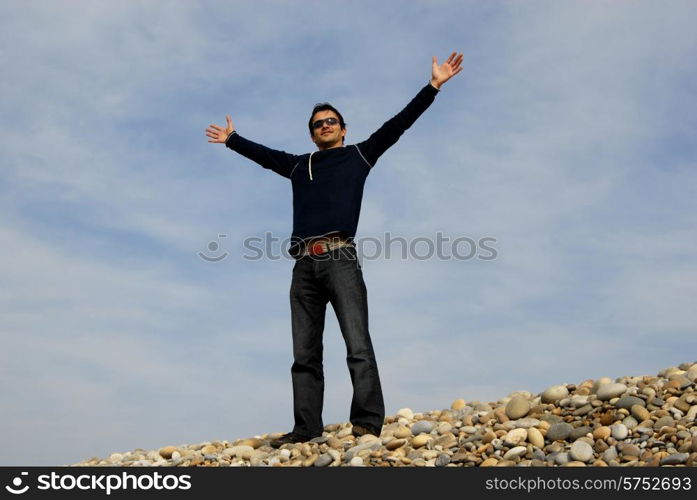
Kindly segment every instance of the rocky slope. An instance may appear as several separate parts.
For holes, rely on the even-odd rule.
[[[269,441],[282,433],[265,434],[246,439],[164,447],[158,450],[136,450],[124,453],[114,453],[103,460],[97,457],[72,465],[79,466],[311,466],[318,467],[343,466],[697,466],[697,363],[684,363],[678,366],[666,368],[654,376],[626,376],[613,380],[604,377],[575,384],[553,385],[538,395],[523,391],[514,392],[496,402],[454,401],[449,409],[415,413],[407,407],[386,418],[380,438],[369,435],[356,439],[352,436],[350,423],[326,425],[324,435],[307,443],[284,446],[280,449],[270,448]]]

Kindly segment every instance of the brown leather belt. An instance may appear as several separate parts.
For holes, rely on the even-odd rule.
[[[339,237],[328,237],[320,240],[316,240],[308,242],[300,253],[298,258],[309,256],[321,255],[335,249],[353,245],[352,241]]]

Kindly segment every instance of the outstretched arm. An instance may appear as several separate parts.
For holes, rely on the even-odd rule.
[[[206,134],[209,138],[208,143],[223,143],[229,148],[255,162],[265,168],[272,170],[280,175],[289,179],[294,165],[300,159],[295,155],[290,154],[283,151],[275,150],[241,137],[236,131],[231,119],[230,115],[226,115],[226,128],[211,123],[206,130]]]
[[[437,65],[437,58],[433,56],[431,80],[411,101],[403,110],[385,123],[365,141],[357,145],[366,162],[372,167],[380,156],[390,147],[395,144],[400,137],[432,103],[442,84],[461,71],[462,55],[453,52],[443,65]]]

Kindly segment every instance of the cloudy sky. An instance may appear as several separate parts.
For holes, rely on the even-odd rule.
[[[690,2],[350,2],[115,2],[14,0],[0,4],[0,112],[0,396],[0,465],[62,465],[119,451],[244,437],[292,429],[290,306],[288,296],[293,262],[287,258],[247,260],[244,238],[288,238],[293,227],[289,181],[206,139],[203,129],[231,114],[239,133],[252,140],[298,154],[313,150],[305,125],[314,102],[329,101],[341,110],[348,124],[347,144],[364,139],[408,102],[428,80],[432,55],[442,61],[453,49],[464,52],[464,70],[444,87],[424,116],[382,158],[367,180],[358,239],[405,238],[494,238],[495,256],[483,251],[469,259],[398,257],[374,256],[374,246],[364,246],[363,270],[369,294],[370,326],[389,416],[405,406],[419,412],[449,407],[453,400],[494,401],[514,390],[542,391],[546,386],[606,376],[644,375],[697,358],[697,257],[697,135],[697,34],[693,25],[697,7]],[[348,421],[351,393],[344,346],[332,308],[328,308],[325,335],[325,424]]]

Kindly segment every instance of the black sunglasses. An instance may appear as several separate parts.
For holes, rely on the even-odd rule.
[[[331,126],[336,125],[340,122],[337,118],[333,117],[329,117],[329,118],[317,120],[312,124],[313,128],[314,129],[318,129],[322,127],[325,123]]]

